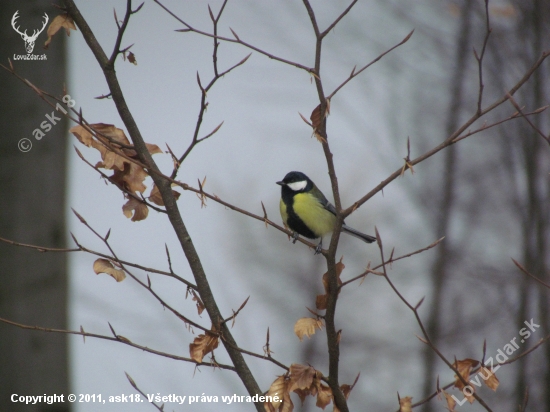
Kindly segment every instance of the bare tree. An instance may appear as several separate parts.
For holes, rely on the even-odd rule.
[[[354,193],[355,199],[350,205],[343,205],[332,146],[333,138],[326,130],[333,97],[374,64],[411,39],[412,32],[370,62],[350,69],[349,75],[330,83],[336,84],[329,89],[328,79],[324,77],[322,52],[325,40],[343,22],[357,0],[352,1],[327,23],[321,25],[315,10],[308,0],[303,1],[314,37],[314,60],[308,64],[279,56],[254,45],[254,40],[240,38],[237,30],[231,29],[232,36],[219,35],[220,20],[226,7],[226,0],[216,12],[209,7],[212,31],[201,30],[159,1],[155,2],[181,25],[179,31],[211,38],[213,76],[208,81],[197,74],[197,83],[200,90],[199,114],[189,146],[181,154],[166,148],[174,164],[170,172],[163,171],[151,156],[163,151],[155,144],[146,143],[128,106],[114,64],[121,58],[136,62],[131,46],[122,48],[125,32],[141,5],[135,8],[129,0],[122,20],[114,12],[118,32],[109,56],[72,0],[65,0],[63,14],[55,18],[50,27],[70,29],[77,25],[104,75],[110,93],[100,98],[111,98],[129,136],[113,124],[89,123],[82,111],[70,105],[64,97],[54,95],[24,79],[13,65],[3,68],[18,78],[55,109],[64,102],[69,108],[66,115],[77,124],[71,131],[81,143],[100,152],[102,161],[94,165],[77,149],[78,156],[106,181],[116,186],[124,194],[123,214],[135,221],[146,219],[150,210],[167,216],[193,276],[192,281],[173,271],[170,253],[166,248],[169,271],[148,267],[120,258],[109,240],[110,232],[101,234],[82,216],[74,211],[81,223],[102,242],[109,253],[94,251],[74,237],[75,249],[52,248],[43,245],[23,245],[32,248],[51,252],[85,252],[98,257],[93,266],[96,273],[106,273],[121,282],[127,275],[190,329],[199,333],[189,345],[189,357],[153,349],[119,334],[109,324],[112,336],[88,332],[35,327],[6,319],[1,321],[18,327],[108,340],[198,366],[218,368],[236,373],[258,410],[293,411],[291,393],[296,393],[303,399],[311,396],[322,409],[332,402],[336,411],[349,411],[348,399],[359,377],[354,382],[343,383],[341,378],[340,341],[344,333],[337,319],[337,304],[342,301],[341,292],[375,275],[383,278],[416,322],[421,340],[427,347],[428,375],[434,374],[435,360],[456,375],[452,382],[434,382],[432,376],[427,376],[425,398],[413,404],[410,396],[398,397],[400,411],[425,404],[437,396],[444,396],[450,410],[455,410],[456,398],[448,389],[455,386],[463,392],[467,400],[477,402],[489,412],[491,409],[485,395],[474,390],[469,380],[478,374],[485,374],[483,381],[495,391],[499,383],[492,369],[493,365],[486,365],[486,344],[480,346],[477,360],[443,349],[440,326],[444,299],[455,299],[445,288],[453,268],[454,242],[442,248],[443,238],[398,255],[376,230],[379,263],[369,265],[361,273],[344,273],[344,262],[336,256],[341,224],[374,196],[399,178],[414,172],[414,167],[442,151],[444,155],[444,173],[438,203],[437,238],[450,232],[456,207],[460,165],[455,144],[503,126],[539,119],[544,105],[521,109],[516,100],[520,91],[539,73],[550,52],[541,49],[528,58],[529,63],[504,90],[487,92],[485,64],[492,30],[488,1],[476,16],[484,16],[477,22],[471,18],[475,11],[473,2],[466,2],[461,14],[461,34],[454,60],[453,81],[450,89],[450,107],[443,136],[416,157],[412,156],[411,142],[401,149],[404,156],[401,166],[366,193]],[[337,222],[328,250],[321,250],[327,266],[322,277],[323,293],[317,296],[308,316],[301,318],[295,324],[295,332],[300,339],[314,335],[318,330],[325,329],[327,371],[315,365],[285,362],[271,351],[270,334],[267,332],[263,352],[246,349],[244,344],[237,342],[229,326],[246,315],[247,299],[230,313],[223,313],[213,291],[210,280],[185,223],[190,217],[180,211],[177,200],[182,193],[172,188],[198,195],[202,205],[209,200],[281,232],[282,236],[294,234],[269,218],[262,203],[263,214],[257,214],[205,190],[205,179],[195,185],[179,180],[180,169],[196,146],[219,131],[223,124],[203,133],[203,121],[208,105],[207,96],[219,79],[247,62],[249,56],[223,70],[217,54],[221,44],[232,43],[283,64],[310,74],[319,100],[308,119],[302,116],[320,142],[330,180]],[[390,275],[392,264],[434,248],[440,249],[433,267],[435,285],[434,315],[424,320],[419,311],[424,299],[412,303]],[[206,311],[210,324],[197,321],[164,299],[152,280],[158,276],[169,277],[187,292],[196,303],[199,314]],[[260,387],[248,358],[258,358],[281,373],[267,390]],[[471,59],[466,52],[474,37],[477,45],[474,55],[474,98],[462,88],[472,71],[465,71]],[[498,367],[522,360],[550,339],[548,334],[535,345],[513,358],[498,363]],[[129,383],[156,408],[162,410],[161,404],[128,375]],[[213,356],[221,342],[230,360],[221,363]],[[530,265],[525,268],[518,262],[519,269],[535,277],[541,267]],[[150,176],[154,183],[153,190],[145,197],[143,180]],[[531,137],[546,144],[550,139],[542,131]],[[313,249],[316,245],[301,238],[296,240]],[[545,257],[539,253],[532,258],[538,265]],[[1,239],[14,245],[22,245],[14,240]],[[547,102],[543,97],[537,103]]]

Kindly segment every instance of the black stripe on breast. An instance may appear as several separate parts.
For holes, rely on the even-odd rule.
[[[315,239],[319,237],[305,225],[303,221],[299,217],[294,210],[293,207],[294,198],[292,190],[286,187],[282,187],[282,199],[286,206],[287,210],[288,218],[286,223],[288,227],[292,230],[305,237],[311,239]]]

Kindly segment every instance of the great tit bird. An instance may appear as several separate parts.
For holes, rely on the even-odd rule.
[[[315,254],[321,253],[322,245],[322,240],[323,236],[333,231],[336,224],[336,209],[316,186],[304,173],[293,171],[287,174],[282,181],[276,182],[281,188],[280,212],[284,224],[294,232],[294,244],[298,238],[298,234],[310,239],[322,238],[315,250]],[[375,242],[376,238],[362,233],[343,224],[342,231],[369,243]]]

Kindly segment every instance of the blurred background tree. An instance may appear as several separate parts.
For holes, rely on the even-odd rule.
[[[34,139],[33,133],[53,110],[31,90],[21,87],[21,83],[3,69],[1,74],[0,113],[3,135],[0,144],[0,236],[24,243],[60,248],[66,245],[65,203],[66,199],[67,121],[63,116],[56,116],[62,119],[39,141]],[[67,329],[67,256],[62,253],[49,253],[38,255],[32,250],[0,243],[0,316],[20,323]],[[2,323],[0,327],[0,411],[67,412],[70,408],[63,403],[28,405],[10,402],[11,394],[69,394],[68,341],[67,336],[38,333],[13,327]],[[65,39],[60,39],[61,45],[47,52],[47,60],[14,62],[13,55],[26,55],[25,43],[10,23],[15,11],[19,11],[16,26],[30,34],[44,23],[44,13],[47,9],[50,20],[53,18],[50,1],[19,2],[10,0],[0,2],[1,32],[0,54],[3,65],[8,65],[8,58],[16,64],[20,75],[33,81],[37,86],[61,91],[66,81]],[[36,40],[33,54],[40,55],[44,53],[43,44],[47,36],[45,29]],[[35,146],[27,153],[20,152],[17,142],[25,138]]]

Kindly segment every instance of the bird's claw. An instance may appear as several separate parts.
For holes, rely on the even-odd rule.
[[[322,239],[318,244],[315,249],[315,251],[314,255],[320,254],[322,251]]]

